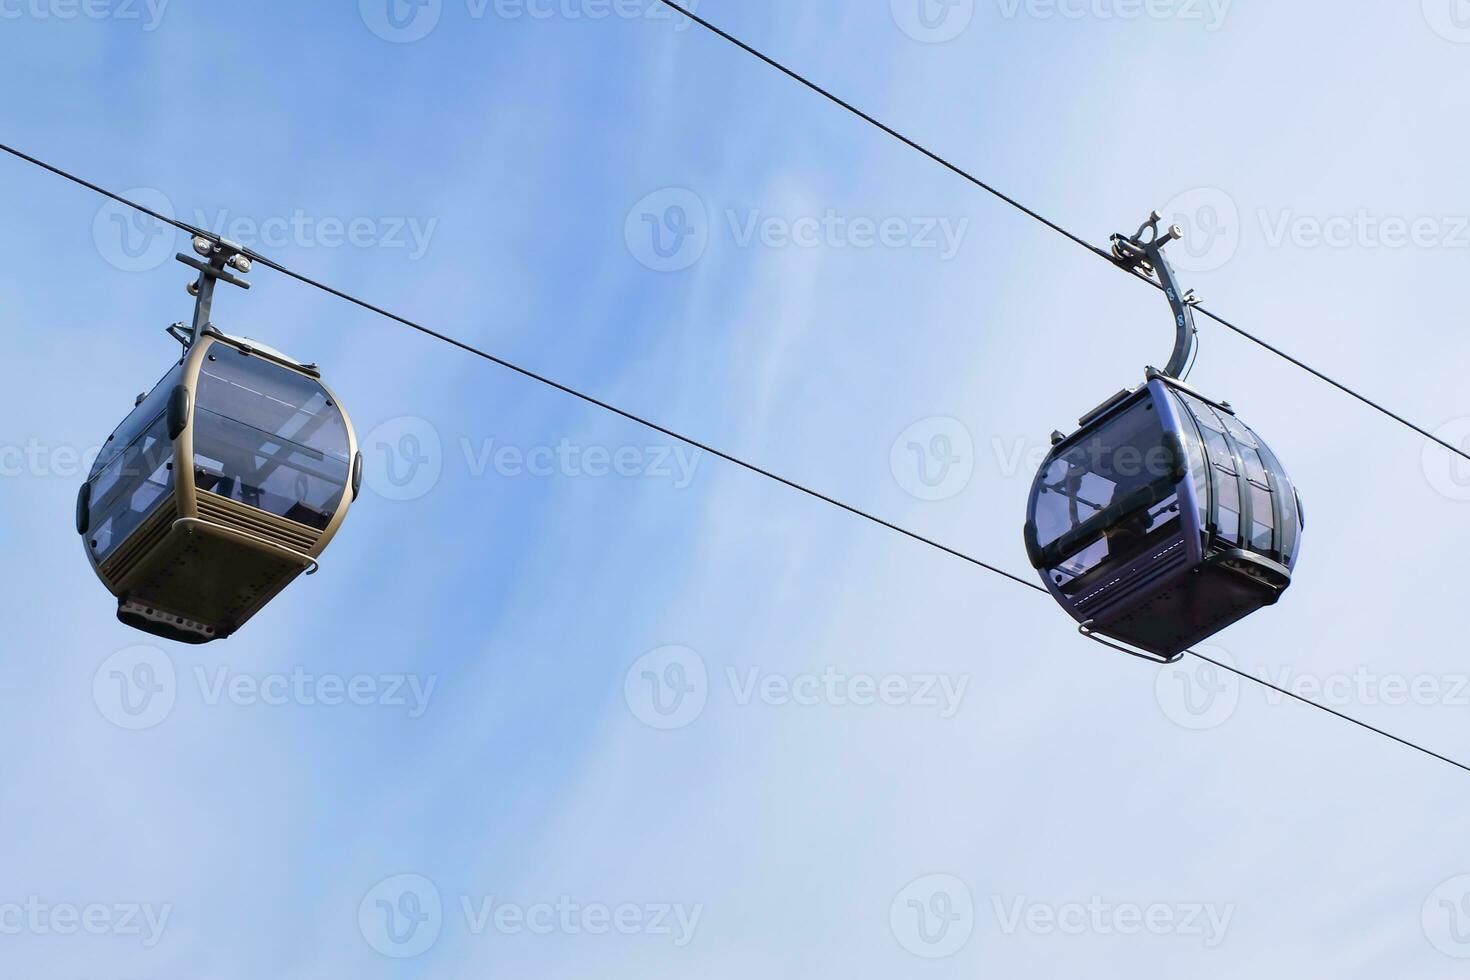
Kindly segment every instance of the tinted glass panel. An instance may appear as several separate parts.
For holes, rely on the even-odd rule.
[[[97,561],[105,560],[135,531],[172,492],[173,474],[170,464],[173,457],[173,444],[168,437],[166,416],[160,415],[132,443],[121,448],[91,481],[91,496],[89,541]]]
[[[1300,532],[1299,517],[1295,495],[1291,490],[1283,491],[1280,498],[1283,504],[1284,524],[1282,530],[1282,537],[1281,554],[1284,561],[1290,563],[1295,556],[1298,538]]]
[[[1223,433],[1205,427],[1202,431],[1211,461],[1217,466],[1231,473],[1235,473],[1235,466],[1234,457]]]
[[[1178,497],[1171,497],[1111,527],[1099,538],[1047,572],[1069,594],[1075,594],[1093,586],[1097,580],[1083,577],[1116,558],[1118,564],[1135,558],[1150,546],[1166,541],[1177,534],[1180,527]],[[1100,571],[1099,576],[1105,579],[1108,573]]]
[[[1290,564],[1297,552],[1301,528],[1301,517],[1296,494],[1288,476],[1271,450],[1262,442],[1260,448],[1262,462],[1272,474],[1274,495],[1282,506],[1281,540],[1279,546],[1279,554],[1283,561]]]
[[[1269,488],[1269,483],[1262,459],[1256,449],[1244,444],[1239,444],[1238,447],[1241,457],[1246,469],[1246,474],[1251,481]]]
[[[1231,472],[1224,471],[1217,467],[1214,472],[1219,504],[1219,534],[1231,543],[1240,543],[1240,494],[1236,475]]]
[[[1150,499],[1140,493],[1161,483],[1172,486],[1172,459],[1163,444],[1163,432],[1151,399],[1135,406],[1053,460],[1044,474],[1036,504],[1035,519],[1039,543],[1043,548],[1085,524],[1107,508],[1136,500],[1139,507],[1148,507],[1169,494],[1167,490]]]
[[[1226,413],[1219,413],[1219,418],[1237,441],[1252,449],[1257,449],[1261,446],[1253,432],[1234,417]]]
[[[94,464],[89,475],[89,479],[96,476],[134,443],[140,434],[166,409],[168,400],[173,390],[182,380],[183,365],[177,365],[155,386],[145,400],[132,411],[109,439]]]
[[[1109,557],[1109,547],[1106,539],[1099,539],[1072,556],[1052,570],[1053,580],[1065,585],[1092,570]]]
[[[1200,513],[1200,525],[1204,526],[1208,521],[1209,495],[1209,471],[1207,467],[1199,432],[1190,420],[1192,414],[1176,391],[1168,389],[1182,424],[1181,440],[1186,449],[1191,476]]]
[[[1256,551],[1269,555],[1274,553],[1274,513],[1273,494],[1267,490],[1251,485],[1252,503],[1252,523],[1253,527],[1251,539],[1252,548]]]
[[[1199,399],[1181,392],[1181,396],[1202,426],[1222,433],[1225,431],[1219,416],[1211,406]]]
[[[258,357],[245,355],[217,344],[201,375],[194,421],[195,479],[200,488],[317,529],[327,527],[344,492],[349,477],[349,441],[344,418],[319,382]]]

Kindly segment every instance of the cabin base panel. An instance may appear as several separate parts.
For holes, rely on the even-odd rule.
[[[118,619],[130,626],[162,637],[188,643],[205,643],[229,637],[311,565],[311,559],[259,548],[226,531],[215,532],[207,525],[180,522],[138,563],[125,581],[117,583]]]
[[[1094,621],[1091,628],[1097,633],[1163,657],[1173,657],[1266,606],[1275,604],[1290,581],[1279,566],[1263,568],[1259,559],[1238,551],[1213,556],[1193,571],[1173,579],[1154,592],[1146,594],[1108,618]]]

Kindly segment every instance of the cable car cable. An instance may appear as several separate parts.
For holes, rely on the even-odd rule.
[[[1092,253],[1115,265],[1113,257],[1109,252],[1091,243],[913,139],[704,18],[669,0],[657,0],[672,10],[682,15],[900,142]],[[1201,314],[1373,409],[1453,453],[1470,461],[1470,451],[1457,447],[1415,423],[1219,315],[1196,303],[1195,308]],[[1156,288],[1161,288],[1157,282],[1135,272],[1136,277]]]
[[[1415,743],[1316,701],[1309,699],[1290,690],[1194,650],[1189,650],[1188,655],[1303,703],[1316,708],[1410,748],[1470,773],[1470,766]]]
[[[628,420],[838,508],[1035,590],[1045,592],[1028,580],[782,476],[538,373],[293,270],[250,249],[240,250],[253,261],[297,281],[481,358],[520,375]],[[1,150],[189,234],[211,239],[217,236],[156,212],[84,179],[1,143]]]
[[[218,237],[210,233],[194,227],[173,217],[163,215],[107,189],[6,144],[0,144],[0,150],[47,171],[66,180],[79,185],[158,221],[195,236],[199,236],[211,239]]]
[[[716,457],[758,475],[1009,580],[1045,597],[1047,590],[1029,580],[776,473],[493,354],[286,267],[249,249],[240,253],[292,279],[419,332],[534,381]],[[1469,766],[1291,691],[1262,678],[1189,649],[1188,654],[1245,679],[1470,773]],[[178,229],[207,238],[215,237],[178,220],[158,213],[59,168],[0,143],[1,150]]]
[[[1032,582],[877,516],[709,445],[665,427],[651,420],[611,404],[453,337],[444,334],[282,266],[269,259],[251,254],[254,260],[291,278],[465,351],[532,380],[771,480],[888,529],[1024,585],[1045,592]]]

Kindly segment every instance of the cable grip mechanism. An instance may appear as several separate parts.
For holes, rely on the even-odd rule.
[[[239,277],[249,273],[253,266],[253,260],[245,247],[222,239],[213,239],[199,233],[192,240],[192,247],[198,258],[182,253],[176,254],[176,260],[196,270],[198,274],[196,279],[188,283],[187,291],[196,301],[192,326],[186,329],[179,323],[168,329],[170,333],[187,349],[196,344],[209,326],[216,281],[221,281],[248,290],[251,284]]]
[[[1193,309],[1199,302],[1192,289],[1186,292],[1181,290],[1171,264],[1165,256],[1164,249],[1169,243],[1183,238],[1183,231],[1176,223],[1161,231],[1162,215],[1155,209],[1132,237],[1116,233],[1111,239],[1113,261],[1120,266],[1156,284],[1164,291],[1174,315],[1176,330],[1176,342],[1171,358],[1162,373],[1179,380],[1187,368],[1195,352],[1197,330]]]

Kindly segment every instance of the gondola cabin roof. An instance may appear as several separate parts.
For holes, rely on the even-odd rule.
[[[320,370],[317,364],[302,362],[275,348],[246,337],[231,335],[211,326],[204,334],[225,342],[247,353],[261,356],[316,378],[320,378]]]

